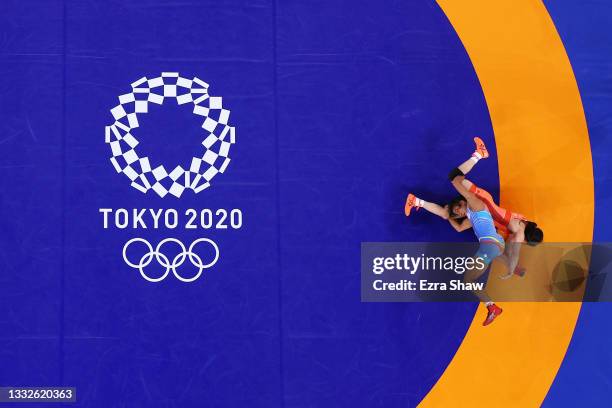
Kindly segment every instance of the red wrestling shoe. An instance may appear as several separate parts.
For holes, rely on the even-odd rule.
[[[496,317],[502,314],[503,310],[495,304],[492,304],[486,307],[488,311],[487,316],[484,322],[483,321],[483,326],[486,326],[490,324],[494,321]]]

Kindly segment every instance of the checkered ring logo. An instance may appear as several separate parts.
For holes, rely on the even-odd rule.
[[[178,73],[166,72],[152,79],[144,77],[131,84],[132,92],[119,96],[119,105],[110,110],[115,122],[105,128],[105,142],[110,145],[112,156],[110,160],[117,172],[122,173],[131,180],[131,186],[144,193],[151,189],[161,197],[165,197],[168,193],[179,198],[186,188],[198,193],[210,187],[210,182],[216,175],[225,171],[230,161],[229,154],[230,148],[235,142],[235,129],[228,124],[230,111],[222,107],[222,97],[208,95],[208,84],[196,77],[189,79],[183,78]],[[203,117],[203,153],[201,157],[192,157],[189,169],[185,169],[180,165],[170,170],[165,168],[163,164],[152,167],[152,161],[147,157],[140,157],[137,152],[139,141],[131,132],[139,126],[138,117],[148,112],[148,103],[162,105],[165,98],[175,98],[178,105],[193,103],[193,114]]]

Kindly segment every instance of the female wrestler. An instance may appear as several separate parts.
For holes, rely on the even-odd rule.
[[[525,268],[517,267],[520,248],[520,243],[524,242],[533,246],[543,241],[543,232],[535,222],[528,221],[523,215],[510,211],[498,206],[494,201],[490,193],[479,187],[469,180],[463,179],[462,184],[469,192],[475,194],[487,207],[493,219],[497,231],[509,245],[506,246],[506,259],[503,259],[509,268],[509,273],[501,279],[506,279],[515,274],[522,277],[526,272]],[[466,218],[467,202],[463,196],[459,196],[444,207],[418,198],[410,193],[404,208],[407,217],[412,208],[424,208],[430,212],[448,220],[458,232],[471,228],[471,221]],[[459,168],[464,174],[468,173],[481,158],[488,158],[489,154],[484,143],[480,138],[476,137],[474,141],[476,145],[476,149],[469,160],[462,164]]]
[[[428,211],[448,220],[457,231],[473,228],[481,244],[476,256],[480,256],[487,260],[487,266],[494,258],[500,258],[507,266],[509,273],[502,278],[506,279],[515,274],[523,276],[526,270],[517,266],[519,257],[520,243],[526,241],[531,244],[543,241],[543,233],[534,223],[527,221],[522,215],[508,211],[496,205],[491,196],[486,190],[479,188],[464,177],[469,172],[479,160],[489,156],[485,145],[480,138],[474,138],[476,145],[476,150],[468,160],[450,173],[449,178],[455,187],[461,194],[460,198],[456,199],[445,207],[422,200],[410,193],[405,205],[405,215],[409,215],[412,208],[424,208]],[[484,292],[478,295],[486,302],[488,313],[483,325],[489,325],[503,310],[495,305]],[[477,279],[486,271],[486,267],[479,270],[473,270],[466,273],[465,280],[472,281]],[[501,237],[497,230],[506,235]],[[508,245],[503,244],[507,239]]]

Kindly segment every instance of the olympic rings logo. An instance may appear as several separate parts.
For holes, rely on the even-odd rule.
[[[198,279],[204,270],[209,268],[216,264],[219,258],[220,253],[217,244],[213,241],[207,238],[201,238],[194,240],[188,248],[179,240],[175,238],[166,238],[159,242],[155,248],[145,239],[141,238],[133,238],[126,242],[122,250],[123,258],[127,265],[135,269],[138,269],[142,277],[149,282],[158,282],[164,280],[171,271],[177,279],[183,282],[192,282]],[[133,244],[139,242],[144,244],[147,249],[147,253],[142,256],[138,262],[133,262],[128,259],[127,252],[129,247]],[[212,246],[215,255],[211,261],[207,263],[203,262],[202,257],[194,252],[196,245],[202,242],[205,242]],[[191,277],[183,277],[177,270],[187,259],[198,269],[197,273]],[[165,244],[171,242],[177,244],[181,251],[170,261],[169,257],[162,252],[162,248]],[[145,268],[154,261],[165,269],[162,275],[158,277],[151,277],[145,272]]]

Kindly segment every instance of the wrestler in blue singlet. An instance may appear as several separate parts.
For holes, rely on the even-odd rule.
[[[497,233],[492,217],[488,210],[474,211],[467,207],[467,216],[471,223],[473,231],[474,231],[480,243],[480,247],[474,257],[481,257],[487,265],[491,263],[492,260],[503,253],[505,243],[503,237]]]

